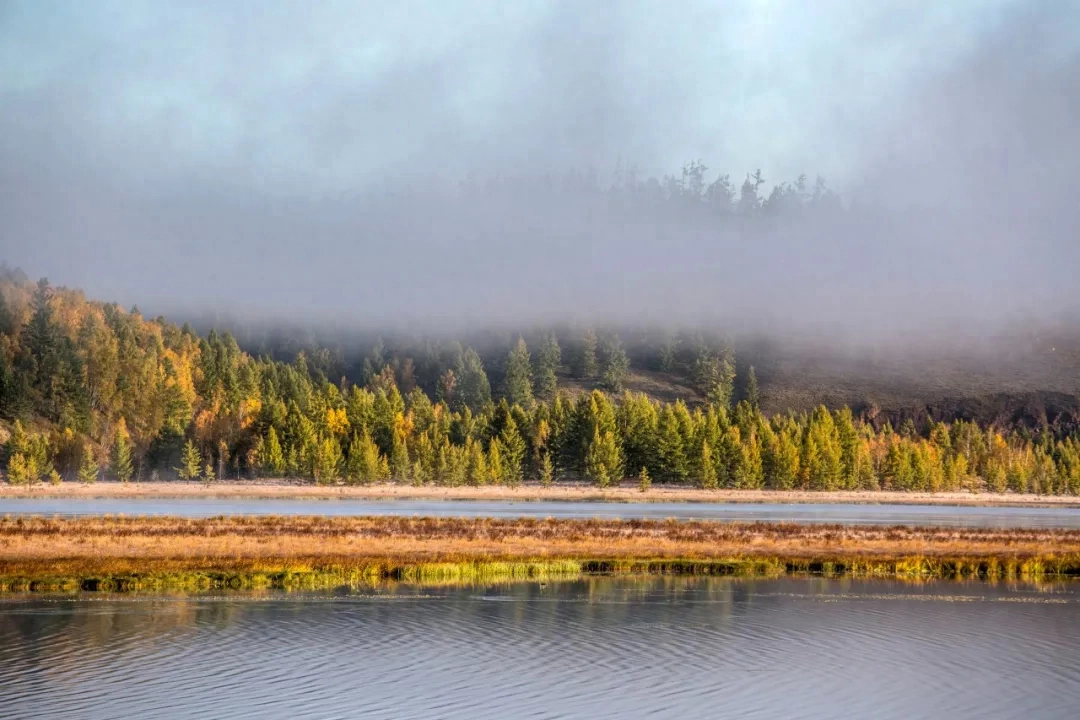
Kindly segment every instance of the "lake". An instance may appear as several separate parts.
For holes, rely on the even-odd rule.
[[[473,588],[386,587],[315,594],[275,592],[180,596],[131,595],[50,597],[0,596],[0,718],[510,718],[938,718],[1070,718],[1080,704],[1080,585],[998,585],[941,581],[922,584],[808,577],[778,579],[597,577],[544,585],[533,583]]]
[[[990,507],[926,505],[690,503],[620,503],[532,501],[464,501],[315,499],[181,498],[0,498],[0,515],[51,515],[70,516],[115,514],[136,515],[170,515],[195,518],[225,515],[380,515],[485,517],[626,518],[740,521],[861,524],[895,524],[960,527],[1080,528],[1080,508]]]

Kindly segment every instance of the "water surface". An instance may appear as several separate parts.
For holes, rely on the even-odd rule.
[[[1080,587],[1068,584],[1041,588],[941,581],[918,586],[882,581],[809,579],[657,578],[591,578],[573,582],[448,589],[404,587],[313,595],[278,592],[208,596],[130,596],[54,598],[0,598],[0,717],[23,718],[436,718],[779,718],[1070,718],[1080,703]]]
[[[461,501],[325,499],[175,498],[0,498],[0,515],[49,515],[72,516],[115,514],[136,515],[170,515],[195,518],[223,515],[314,515],[340,516],[379,515],[481,517],[629,518],[703,520],[863,524],[896,524],[965,527],[1080,528],[1080,508],[993,507],[920,505],[689,503],[614,503],[538,501]]]

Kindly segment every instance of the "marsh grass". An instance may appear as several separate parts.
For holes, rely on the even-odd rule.
[[[393,582],[428,584],[478,584],[605,574],[777,576],[787,574],[917,579],[925,578],[1035,579],[1080,577],[1080,530],[943,528],[658,521],[389,517],[221,517],[201,519],[116,516],[74,519],[26,517],[0,519],[0,591],[115,591],[172,589],[323,589]]]

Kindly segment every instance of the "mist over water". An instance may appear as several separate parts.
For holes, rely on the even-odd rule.
[[[0,19],[0,257],[54,283],[84,287],[90,295],[180,317],[218,311],[246,320],[433,329],[573,320],[620,323],[710,323],[743,332],[851,339],[981,336],[1008,326],[1067,322],[1080,307],[1072,271],[1080,257],[1074,185],[1080,164],[1080,9],[1076,4],[1004,0],[931,6],[898,2],[760,3],[496,3],[479,1],[453,4],[324,3],[302,11],[294,4],[6,3]],[[760,167],[765,181],[748,196],[743,181]],[[699,158],[709,169],[684,173],[683,164]],[[836,195],[814,190],[819,172]]]

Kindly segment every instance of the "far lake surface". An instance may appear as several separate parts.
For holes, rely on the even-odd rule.
[[[990,507],[926,505],[691,503],[623,503],[532,501],[448,501],[409,500],[189,498],[166,499],[98,498],[0,498],[0,515],[76,516],[114,514],[137,515],[169,515],[193,518],[226,515],[312,515],[345,516],[374,515],[513,518],[520,517],[658,519],[860,524],[893,524],[959,527],[1080,528],[1080,508]]]
[[[149,595],[0,596],[0,717],[7,718],[575,718],[973,718],[1075,718],[1080,704],[1080,584],[998,585],[941,581],[923,584],[814,578],[602,578],[470,588],[391,587],[312,594],[273,592],[183,596]]]

